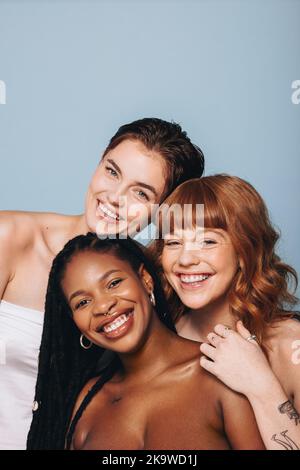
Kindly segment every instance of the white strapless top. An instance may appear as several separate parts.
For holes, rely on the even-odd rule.
[[[44,318],[43,312],[20,306],[1,300],[0,305],[0,449],[25,449],[27,437],[32,418],[32,406],[34,398],[38,366],[38,358]]]

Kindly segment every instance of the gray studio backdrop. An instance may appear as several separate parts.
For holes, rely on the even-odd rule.
[[[274,222],[282,231],[280,254],[300,272],[299,227],[300,188],[300,96],[294,88],[300,79],[300,0],[206,0],[112,0],[34,1],[0,0],[0,156],[1,164],[0,209],[10,209],[80,213],[83,209],[84,195],[91,175],[108,140],[121,124],[146,116],[155,116],[181,123],[192,139],[201,146],[206,156],[206,174],[225,172],[247,179],[260,191],[267,203]]]

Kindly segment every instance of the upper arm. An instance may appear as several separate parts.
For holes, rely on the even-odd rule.
[[[293,366],[291,366],[291,372],[290,372],[292,384],[291,383],[292,388],[292,392],[293,402],[294,406],[298,412],[299,414],[300,412],[300,340],[299,338],[296,354],[297,352],[299,362]]]
[[[228,440],[232,449],[241,450],[261,450],[265,449],[262,439],[260,435],[252,408],[249,402],[245,396],[237,393],[226,387],[224,388],[221,399],[221,403],[223,414],[224,426],[227,437]]]
[[[16,255],[17,248],[16,235],[16,222],[14,217],[8,213],[4,212],[0,212],[0,300],[2,297],[7,285],[13,276],[14,268],[14,262]]]
[[[289,397],[293,399],[294,406],[299,413],[300,411],[300,322],[292,319],[287,321],[286,326],[288,326],[283,337],[280,342],[280,349],[278,358],[278,362],[280,366],[280,370],[278,376],[279,381]]]

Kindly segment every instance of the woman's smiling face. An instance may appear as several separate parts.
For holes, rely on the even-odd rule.
[[[108,252],[102,253],[89,250],[85,250],[74,255],[68,264],[62,282],[62,289],[73,314],[73,319],[81,333],[98,346],[120,353],[134,352],[144,341],[147,329],[150,323],[152,314],[152,306],[149,299],[149,293],[153,290],[151,277],[141,265],[138,273],[134,272],[129,263]]]
[[[184,305],[191,309],[200,309],[209,305],[226,297],[236,273],[238,266],[238,259],[228,234],[224,230],[218,229],[205,229],[201,240],[196,230],[189,229],[187,230],[180,230],[174,233],[166,235],[161,260],[165,276],[177,294]]]
[[[86,198],[85,210],[86,222],[91,231],[100,234],[108,234],[124,232],[130,224],[136,229],[139,220],[147,222],[151,211],[151,205],[159,203],[162,199],[166,184],[166,168],[164,160],[159,154],[148,151],[139,141],[125,140],[108,152],[99,164],[91,180]]]

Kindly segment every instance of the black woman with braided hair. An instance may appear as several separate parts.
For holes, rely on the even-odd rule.
[[[87,450],[114,449],[264,449],[248,399],[232,391],[199,366],[199,343],[177,336],[168,307],[153,265],[144,249],[131,239],[98,239],[96,235],[89,233],[70,240],[55,258],[51,269],[46,298],[45,319],[39,361],[39,367],[35,399],[35,409],[27,443],[27,449],[83,449]]]
[[[0,449],[23,450],[26,446],[26,439],[32,418],[32,405],[37,374],[39,349],[43,325],[45,297],[50,269],[55,256],[69,240],[81,234],[92,232],[107,236],[118,234],[129,234],[132,238],[150,223],[157,206],[183,181],[202,175],[204,168],[204,156],[200,148],[193,144],[179,124],[152,117],[137,120],[121,126],[109,141],[91,179],[86,195],[84,213],[77,215],[69,215],[44,212],[0,211],[0,324],[1,340],[5,349],[5,367],[1,367],[0,386]],[[68,194],[68,184],[74,185],[74,171],[78,172],[79,162],[73,161],[66,176],[64,189]],[[85,156],[82,165],[88,164],[89,157]],[[34,282],[27,281],[34,278]]]

